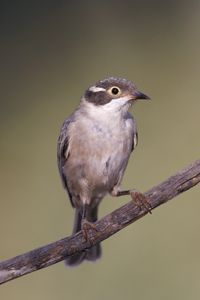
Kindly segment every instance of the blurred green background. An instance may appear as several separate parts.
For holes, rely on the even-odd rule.
[[[0,1],[0,34],[1,38],[0,57],[1,74],[0,103],[0,234],[1,240],[0,259],[3,260],[59,239],[71,233],[73,218],[73,211],[61,184],[57,169],[56,158],[56,145],[60,127],[65,117],[69,115],[78,104],[81,96],[85,89],[96,81],[110,75],[124,77],[134,81],[140,90],[149,95],[153,100],[147,103],[138,102],[132,110],[137,121],[139,134],[139,144],[129,164],[123,183],[124,188],[133,187],[145,191],[195,160],[199,158],[200,142],[199,134],[200,108],[200,2],[195,0],[187,1],[160,1],[156,0],[118,1],[49,1]],[[147,216],[104,242],[104,255],[97,264],[86,263],[75,269],[68,269],[61,263],[10,282],[0,287],[0,300],[44,299],[88,299],[133,299],[164,300],[168,299],[195,300],[200,298],[200,245],[199,228],[200,190],[198,186],[173,201],[155,210],[152,215]],[[117,199],[107,197],[102,203],[100,211],[101,217],[127,202],[129,198]]]

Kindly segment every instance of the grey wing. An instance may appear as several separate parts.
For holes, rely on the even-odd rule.
[[[73,116],[72,116],[65,120],[61,129],[60,135],[58,139],[57,148],[57,159],[59,171],[62,181],[64,188],[67,190],[72,206],[74,206],[72,200],[72,196],[68,187],[67,178],[65,174],[63,169],[66,161],[68,158],[70,154],[68,150],[69,142],[69,127],[70,125],[74,120]]]
[[[138,143],[138,138],[137,125],[135,120],[131,114],[129,112],[127,120],[129,124],[131,129],[132,140],[132,144],[131,153],[134,150]]]
[[[132,148],[132,152],[134,150],[138,143],[138,136],[137,127],[136,130],[133,134],[133,139]]]

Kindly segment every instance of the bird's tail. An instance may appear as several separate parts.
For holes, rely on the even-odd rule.
[[[85,251],[71,256],[65,260],[66,265],[73,267],[77,266],[83,262],[84,260],[93,261],[97,260],[101,255],[101,246],[102,245],[98,244]],[[76,209],[75,212],[75,217],[73,231],[73,235],[81,230],[82,216],[82,212],[80,209]],[[95,207],[95,208],[87,210],[86,217],[87,221],[92,223],[97,221],[97,219],[98,207]]]

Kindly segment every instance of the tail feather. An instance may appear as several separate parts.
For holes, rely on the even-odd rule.
[[[65,260],[66,265],[73,267],[77,266],[83,262],[85,260],[91,261],[95,261],[101,257],[101,253],[102,253],[100,244],[98,244],[85,251],[71,256]],[[80,209],[76,209],[75,212],[75,218],[73,230],[73,235],[81,230],[82,216],[82,212]],[[97,220],[97,207],[94,208],[89,210],[88,210],[86,215],[86,219],[90,222],[96,222]]]

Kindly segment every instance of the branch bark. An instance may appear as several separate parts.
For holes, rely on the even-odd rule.
[[[67,257],[79,252],[83,251],[100,242],[108,238],[128,225],[136,221],[147,214],[147,211],[142,210],[135,205],[133,201],[130,202],[104,217],[96,223],[97,231],[91,229],[89,232],[89,239],[87,242],[84,238],[82,231],[81,231],[74,235],[44,246],[2,262],[0,262],[0,284],[1,284],[34,271],[44,268],[61,261]],[[160,184],[154,187],[145,193],[153,209],[195,186],[200,182],[200,160],[197,161]]]

